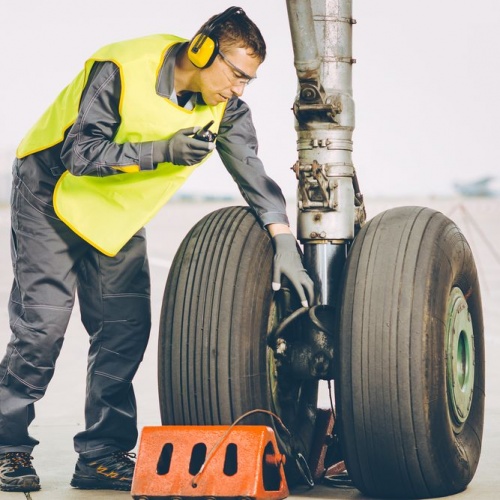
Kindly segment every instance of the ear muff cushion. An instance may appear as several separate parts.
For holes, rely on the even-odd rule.
[[[217,54],[217,43],[211,38],[201,33],[194,37],[189,46],[188,53],[189,60],[198,68],[204,68],[211,65]]]

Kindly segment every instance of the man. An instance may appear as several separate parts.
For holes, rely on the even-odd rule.
[[[206,22],[191,42],[171,35],[158,35],[109,45],[99,50],[20,143],[13,169],[12,218],[12,253],[14,280],[9,305],[12,336],[0,368],[0,488],[5,491],[31,491],[41,488],[30,454],[38,441],[29,435],[28,428],[34,417],[34,403],[43,396],[52,377],[77,290],[83,323],[90,336],[85,412],[86,428],[74,437],[74,447],[79,456],[71,484],[76,488],[129,490],[135,464],[130,453],[137,441],[136,407],[132,381],[146,348],[150,327],[150,284],[143,226],[215,148],[251,207],[273,238],[275,253],[272,289],[279,289],[282,274],[295,286],[303,306],[313,299],[313,285],[302,265],[295,240],[288,226],[284,200],[279,187],[267,176],[257,154],[257,143],[248,106],[239,99],[265,57],[265,44],[257,27],[240,8],[233,7]],[[203,140],[196,135],[202,126],[211,122],[216,142]]]

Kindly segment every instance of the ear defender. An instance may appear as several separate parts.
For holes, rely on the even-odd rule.
[[[189,60],[198,68],[206,68],[212,64],[218,52],[218,41],[203,33],[199,33],[191,42],[188,51]]]
[[[218,39],[213,36],[213,32],[216,27],[233,15],[238,14],[242,14],[245,12],[239,7],[230,7],[225,11],[218,15],[199,33],[191,40],[188,50],[188,58],[195,66],[201,69],[209,67],[214,61],[219,52]]]

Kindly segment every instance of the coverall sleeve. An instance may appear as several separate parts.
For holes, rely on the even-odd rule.
[[[259,218],[263,226],[273,223],[289,224],[286,212],[286,203],[281,190],[275,181],[268,176],[262,162],[258,156],[258,143],[250,109],[246,103],[238,98],[232,98],[228,104],[219,131],[216,143],[217,150],[226,168],[236,182],[243,197]]]
[[[153,142],[116,144],[113,140],[120,123],[118,108],[121,91],[120,73],[118,67],[113,62],[98,62],[93,65],[88,81],[81,98],[77,119],[68,132],[61,151],[61,159],[64,165],[73,175],[105,176],[120,173],[120,168],[138,166],[142,170],[150,170],[155,168],[152,158],[153,148]]]

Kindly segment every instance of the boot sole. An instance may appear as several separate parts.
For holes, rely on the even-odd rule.
[[[39,478],[33,477],[23,477],[25,478],[13,479],[14,482],[6,483],[0,483],[0,491],[13,492],[26,492],[37,491],[41,489]]]
[[[124,491],[131,491],[131,482],[116,481],[105,479],[99,479],[87,477],[73,476],[70,485],[75,488],[88,490],[101,489]]]

